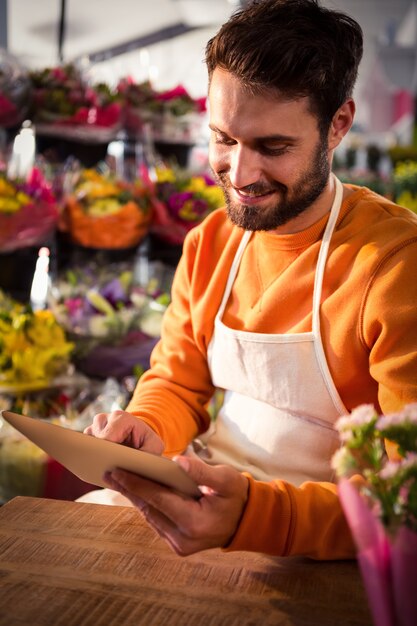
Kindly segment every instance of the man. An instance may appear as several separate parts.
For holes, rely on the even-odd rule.
[[[417,220],[414,215],[366,189],[343,185],[331,174],[332,154],[352,125],[355,109],[352,93],[362,52],[362,34],[359,25],[346,15],[320,7],[315,0],[268,0],[255,2],[234,15],[207,45],[210,109],[210,164],[226,194],[227,209],[216,211],[188,235],[172,289],[172,304],[165,315],[161,340],[153,352],[151,368],[142,378],[126,411],[97,415],[86,433],[159,454],[179,455],[202,433],[204,440],[199,459],[189,454],[175,459],[204,490],[197,502],[137,476],[118,470],[106,477],[110,487],[126,496],[180,555],[212,547],[259,551],[277,555],[303,554],[316,558],[348,558],[354,555],[352,541],[340,507],[330,461],[339,444],[334,424],[339,417],[361,403],[371,403],[385,413],[417,399],[417,282],[413,276],[417,262]],[[213,425],[206,407],[216,387],[225,390],[224,402]]]

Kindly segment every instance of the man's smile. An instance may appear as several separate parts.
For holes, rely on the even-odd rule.
[[[266,192],[246,191],[242,189],[237,189],[232,186],[232,190],[235,196],[236,200],[243,202],[246,204],[251,204],[256,203],[268,198],[276,192],[276,190],[271,190]]]

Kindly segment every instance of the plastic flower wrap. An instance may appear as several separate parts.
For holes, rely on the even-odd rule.
[[[121,377],[131,375],[136,366],[145,369],[149,366],[150,354],[159,337],[163,314],[169,301],[168,293],[161,290],[157,283],[151,280],[147,288],[135,285],[133,271],[123,264],[114,264],[102,267],[94,262],[85,267],[69,270],[57,280],[51,291],[49,305],[76,345],[75,360],[78,368],[87,375],[104,378],[110,376]]]
[[[148,80],[138,84],[129,78],[122,78],[117,86],[117,90],[123,101],[123,107],[124,125],[127,131],[135,135],[140,135],[143,131],[144,125],[148,124],[152,125],[152,121],[162,113],[162,105],[156,98],[157,93]]]
[[[372,405],[363,405],[354,410],[351,415],[339,419],[336,424],[343,445],[334,455],[332,463],[340,479],[339,490],[342,505],[358,549],[358,558],[376,626],[412,626],[417,623],[417,600],[414,587],[417,573],[417,403],[406,406],[401,412],[379,416]],[[397,460],[389,460],[385,452],[385,439],[397,445]],[[347,478],[358,473],[362,479],[358,490]]]
[[[68,231],[73,242],[85,247],[100,249],[122,249],[136,246],[148,232],[152,213],[148,189],[140,180],[131,183],[118,179],[111,173],[104,173],[91,169],[80,170],[72,190],[65,199],[63,218],[61,225],[62,229]]]
[[[134,381],[129,379],[119,383],[113,379],[102,381],[87,379],[78,374],[79,384],[74,386],[72,378],[58,388],[22,394],[14,397],[0,394],[0,408],[56,423],[63,427],[82,432],[86,426],[90,424],[95,414],[102,412],[107,412],[125,407],[131,394]],[[94,488],[78,478],[49,456],[0,417],[0,503],[17,496],[27,496],[71,500]]]
[[[173,244],[182,244],[185,236],[189,230],[198,224],[211,212],[225,204],[223,192],[208,175],[195,175],[183,170],[167,169],[156,169],[156,181],[154,185],[154,194],[153,198],[154,216],[152,227],[152,232],[161,238]]]
[[[0,390],[20,390],[41,388],[47,386],[54,377],[65,372],[70,362],[70,358],[74,345],[67,340],[64,330],[51,311],[33,311],[30,307],[16,302],[0,291]]]
[[[7,128],[15,126],[22,122],[29,108],[31,100],[32,88],[28,73],[24,67],[12,56],[4,50],[0,49],[0,127],[5,127]]]
[[[154,124],[154,138],[171,142],[190,143],[195,142],[200,132],[203,116],[206,110],[206,98],[193,99],[182,85],[179,85],[173,89],[161,92],[157,96],[157,100],[162,103],[163,107],[161,119],[159,123]]]
[[[59,216],[56,200],[50,184],[44,177],[39,169],[33,168],[27,180],[10,180],[5,173],[0,173],[0,252],[10,252],[17,249],[36,245],[42,242],[56,227]]]
[[[203,115],[206,110],[206,98],[193,99],[182,85],[166,91],[156,91],[148,80],[138,84],[129,78],[124,78],[119,82],[117,90],[124,103],[124,121],[127,131],[137,135],[142,133],[144,124],[150,124],[154,140],[190,143],[194,143],[200,131]]]
[[[119,129],[121,123],[122,109],[117,93],[113,92],[108,85],[101,83],[89,85],[78,68],[71,63],[63,66],[53,67],[31,72],[30,77],[33,85],[34,95],[33,117],[36,123],[46,125],[52,134],[65,134],[72,139],[86,135],[86,137],[108,139]],[[46,132],[47,128],[43,125],[42,132]]]

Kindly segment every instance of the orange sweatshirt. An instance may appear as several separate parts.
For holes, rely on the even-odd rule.
[[[344,200],[330,246],[324,277],[320,318],[323,345],[331,374],[343,402],[349,410],[363,403],[372,403],[383,413],[397,410],[405,404],[417,400],[417,216],[365,188],[350,186],[354,192]],[[206,407],[214,391],[207,365],[207,349],[229,271],[243,232],[232,225],[222,209],[213,213],[187,236],[172,288],[172,302],[165,315],[161,338],[152,355],[151,368],[142,376],[127,410],[144,419],[164,440],[168,456],[182,452],[191,440],[208,428],[210,420]],[[226,325],[239,330],[268,333],[294,333],[311,331],[313,284],[320,243],[328,219],[328,214],[306,230],[288,236],[259,231],[252,236],[245,251],[223,319]],[[236,534],[227,549],[259,551],[275,555],[303,555],[322,559],[354,557],[352,540],[339,504],[335,484],[307,482],[298,487],[278,478],[268,484],[250,478],[249,498]]]

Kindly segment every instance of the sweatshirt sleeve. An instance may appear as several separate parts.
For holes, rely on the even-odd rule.
[[[337,486],[332,483],[305,482],[301,486],[296,487],[284,481],[260,482],[249,476],[249,494],[245,509],[237,530],[231,541],[223,550],[228,551],[242,550],[259,552],[276,556],[293,556],[297,555],[322,560],[355,558],[356,549],[337,494]],[[358,475],[350,479],[356,483],[361,480]]]
[[[360,316],[360,337],[365,350],[369,352],[369,366],[371,375],[378,385],[378,398],[381,411],[386,413],[398,411],[407,403],[415,402],[417,397],[417,282],[410,274],[410,268],[416,267],[417,259],[417,237],[413,237],[397,246],[381,260],[375,272],[371,277],[367,286]]]
[[[182,452],[194,437],[208,429],[210,422],[207,405],[214,391],[208,368],[206,350],[197,337],[197,332],[193,323],[190,304],[191,285],[196,251],[196,234],[191,231],[184,242],[184,252],[177,268],[172,287],[172,302],[164,316],[160,340],[151,355],[151,368],[143,374],[127,407],[127,411],[139,417],[154,429],[166,444],[164,454],[170,456]]]

